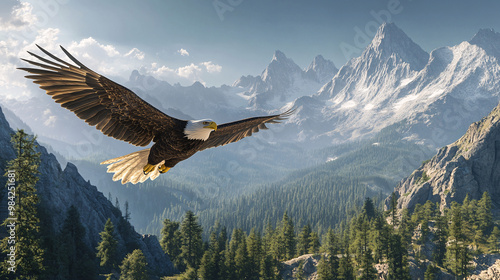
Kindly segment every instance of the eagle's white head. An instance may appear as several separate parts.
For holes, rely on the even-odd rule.
[[[217,124],[213,121],[209,119],[203,119],[201,120],[189,120],[184,130],[184,133],[188,139],[193,140],[207,140],[209,137],[211,132],[217,130]]]

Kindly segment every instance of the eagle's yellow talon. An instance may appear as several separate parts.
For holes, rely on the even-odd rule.
[[[154,170],[155,166],[156,165],[152,165],[148,163],[148,164],[145,165],[143,169],[144,176],[145,175],[146,175],[150,172]]]
[[[158,167],[160,173],[165,173],[170,170],[170,168],[165,166],[163,163],[160,167],[159,165],[159,169]]]

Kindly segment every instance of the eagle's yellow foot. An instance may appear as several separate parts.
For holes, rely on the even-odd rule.
[[[144,175],[146,175],[150,172],[154,170],[155,166],[156,165],[152,165],[148,163],[149,164],[147,164],[143,167],[143,171]]]
[[[166,167],[163,163],[162,165],[158,167],[160,173],[165,173],[171,169],[172,168]]]

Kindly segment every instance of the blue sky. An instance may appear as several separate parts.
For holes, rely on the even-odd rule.
[[[438,47],[455,45],[470,38],[481,28],[500,30],[500,1],[341,0],[337,1],[245,0],[163,0],[123,1],[29,0],[25,1],[7,0],[0,2],[0,95],[13,98],[13,89],[24,91],[19,96],[30,96],[21,74],[13,69],[23,64],[17,59],[28,50],[34,50],[33,43],[38,43],[59,54],[56,45],[63,45],[88,66],[101,73],[123,82],[134,68],[145,74],[150,74],[173,83],[179,82],[187,86],[197,79],[208,86],[217,86],[231,83],[242,75],[258,75],[269,63],[275,50],[279,49],[304,69],[318,53],[333,61],[339,68],[350,58],[359,54],[374,34],[375,30],[383,20],[394,22],[425,50],[429,52]]]

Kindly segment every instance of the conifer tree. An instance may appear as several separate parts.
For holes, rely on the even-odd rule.
[[[0,247],[2,252],[6,254],[0,274],[11,279],[38,279],[45,268],[43,265],[44,251],[40,246],[38,207],[39,199],[37,195],[35,186],[38,180],[40,160],[40,153],[35,151],[37,147],[35,142],[36,138],[28,135],[23,130],[19,130],[11,137],[11,142],[15,152],[16,158],[8,162],[6,168],[7,186],[8,216],[2,225],[6,227],[9,235],[2,240]]]
[[[367,247],[367,250],[362,254],[360,264],[360,275],[358,279],[363,280],[373,280],[377,278],[377,272],[374,266],[374,262],[371,249]]]
[[[387,260],[389,268],[388,273],[388,280],[410,280],[411,278],[409,273],[408,260],[408,252],[405,246],[403,246],[402,237],[398,234],[392,234],[390,238],[388,260]]]
[[[313,254],[318,253],[319,251],[320,246],[321,246],[318,234],[318,233],[314,231],[311,233],[310,240],[308,249],[308,253]]]
[[[218,276],[217,273],[216,264],[213,257],[213,252],[209,250],[208,250],[206,251],[205,251],[200,263],[200,267],[198,271],[198,273],[201,279],[206,280],[216,280]]]
[[[119,280],[147,280],[149,279],[147,271],[147,264],[146,259],[140,249],[136,249],[125,257],[120,268],[121,274]]]
[[[371,249],[369,246],[369,235],[370,227],[367,215],[360,215],[359,226],[359,230],[357,230],[355,245],[356,250],[358,259],[359,279],[366,280],[376,279],[376,271],[374,267],[374,262]]]
[[[435,280],[437,277],[438,268],[431,264],[430,263],[427,267],[427,268],[424,275],[424,280]]]
[[[339,263],[339,279],[348,280],[354,280],[355,278],[354,273],[354,269],[351,258],[349,254],[342,256]],[[348,249],[347,252],[349,251]]]
[[[125,211],[124,218],[128,223],[130,220],[129,204],[128,201],[125,201]]]
[[[484,192],[482,196],[482,197],[478,203],[477,214],[478,225],[480,230],[484,233],[485,235],[486,231],[491,230],[491,228],[493,224],[493,219],[491,210],[492,208],[492,203],[491,198],[487,192]]]
[[[196,269],[192,267],[188,267],[186,271],[179,277],[176,279],[181,280],[198,280],[198,276],[197,271]]]
[[[295,236],[294,227],[293,223],[286,212],[285,213],[282,220],[282,234],[284,244],[285,254],[285,255],[287,259],[291,259],[295,257],[296,249],[296,243]]]
[[[323,254],[317,266],[317,275],[318,275],[317,279],[320,280],[336,280],[337,278],[333,276],[332,271],[330,265],[328,261],[328,257],[327,257],[324,255]]]
[[[395,193],[394,192],[391,194],[390,201],[390,206],[389,213],[391,218],[391,222],[394,230],[395,230],[398,224],[397,221],[397,201]]]
[[[371,236],[375,262],[380,262],[387,257],[389,248],[390,233],[392,229],[386,223],[381,214],[376,216],[372,221],[372,227]]]
[[[376,214],[375,207],[371,198],[367,197],[365,200],[365,201],[362,208],[361,215],[365,214],[369,221],[371,221],[371,219],[375,217],[375,212]]]
[[[244,235],[242,230],[234,228],[231,237],[231,241],[229,242],[229,246],[227,246],[225,254],[225,266],[227,270],[227,274],[226,276],[230,279],[237,279],[238,275],[238,268],[236,262],[236,256],[238,248],[242,246]]]
[[[309,224],[306,224],[302,229],[298,237],[297,248],[297,253],[299,256],[302,255],[307,254],[309,250],[311,234],[311,228]]]
[[[105,268],[107,271],[116,267],[118,263],[118,254],[117,250],[118,242],[115,236],[114,230],[114,226],[110,219],[108,218],[103,230],[100,234],[101,240],[97,248],[98,252],[97,251],[97,256],[100,260],[100,266]]]
[[[266,252],[270,254],[272,253],[273,241],[275,233],[275,230],[269,222],[268,222],[266,226],[264,231],[264,235],[262,239],[262,248],[263,252]]]
[[[218,237],[219,255],[219,260],[218,258],[220,268],[219,269],[219,279],[228,279],[227,272],[228,274],[228,270],[225,264],[226,264],[225,253],[226,247],[228,246],[228,242],[227,231],[226,227],[222,227],[222,228],[219,233]]]
[[[76,207],[72,205],[68,210],[67,215],[59,235],[59,251],[58,255],[59,271],[59,276],[65,279],[85,280],[94,279],[96,278],[97,274],[95,267],[96,265],[93,260],[94,259],[91,251],[87,247],[84,242],[85,233],[85,229],[81,223],[79,213]]]
[[[436,230],[434,236],[435,249],[432,254],[432,257],[438,266],[443,266],[443,262],[445,258],[446,254],[446,249],[448,237],[447,226],[447,219],[445,215],[436,217]]]
[[[210,234],[208,249],[205,252],[201,261],[199,272],[200,277],[205,280],[214,279],[214,280],[221,279],[225,279],[225,271],[223,254],[224,252],[225,240],[225,230],[218,233],[219,229],[217,224]]]
[[[197,218],[192,211],[187,211],[183,220],[180,228],[181,238],[182,243],[180,256],[182,259],[186,267],[191,267],[197,270],[203,253],[202,233],[202,229],[197,220]]]
[[[249,260],[249,275],[251,275],[251,279],[258,279],[259,275],[260,267],[260,262],[262,258],[262,242],[260,234],[256,232],[255,228],[253,228],[247,238],[247,249]]]
[[[181,223],[167,219],[163,220],[163,227],[161,231],[161,235],[160,244],[163,250],[169,257],[174,264],[178,269],[182,267],[180,255],[181,253],[181,234],[179,228]]]
[[[275,260],[276,261],[281,261],[286,259],[286,252],[287,252],[286,248],[285,239],[283,234],[282,228],[278,228],[273,231],[273,233],[271,241],[271,253]]]
[[[261,261],[260,266],[260,280],[273,280],[280,279],[279,275],[276,268],[275,262],[270,254],[266,254]]]
[[[330,228],[327,232],[325,240],[325,244],[322,249],[326,252],[326,256],[323,256],[318,265],[318,279],[334,279],[332,280],[338,279],[339,275],[339,261],[337,256],[339,252],[338,247],[338,241],[334,231]]]
[[[450,228],[450,245],[447,250],[446,259],[446,264],[450,269],[458,278],[462,279],[466,277],[468,272],[468,268],[470,259],[471,259],[470,254],[463,231],[461,207],[455,202],[453,202],[451,212],[452,210],[452,222]]]
[[[242,231],[242,237],[241,241],[237,246],[235,256],[235,265],[237,278],[235,279],[249,279],[251,278],[250,271],[250,259],[249,259],[247,247],[246,242],[246,237],[244,233]]]
[[[411,221],[411,218],[408,209],[403,209],[401,215],[401,219],[399,222],[398,234],[403,238],[401,239],[403,247],[407,247],[411,242],[412,237],[413,233],[414,225]]]
[[[498,227],[496,226],[495,226],[489,237],[487,241],[488,243],[488,247],[491,253],[492,252],[498,252],[500,239],[500,231]]]

